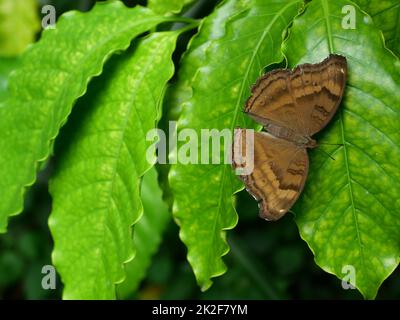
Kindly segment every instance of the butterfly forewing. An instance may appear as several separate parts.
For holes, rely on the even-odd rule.
[[[286,128],[297,134],[305,136],[311,136],[327,125],[335,113],[341,101],[345,86],[347,74],[347,66],[346,59],[341,56],[332,54],[322,62],[317,64],[306,64],[300,65],[293,70],[281,69],[272,71],[261,77],[252,90],[252,96],[249,98],[244,111],[267,128],[271,124]]]
[[[315,141],[310,138],[327,125],[332,118],[339,106],[344,92],[347,75],[347,65],[346,58],[339,55],[331,54],[326,60],[316,64],[304,64],[297,66],[294,70],[280,69],[272,71],[261,77],[252,89],[252,94],[246,104],[244,111],[255,120],[263,125],[268,132],[254,133],[254,168],[250,174],[239,176],[244,182],[248,191],[256,198],[259,203],[261,217],[270,220],[276,220],[280,218],[287,212],[297,199],[302,191],[308,174],[308,159],[306,148],[312,148],[316,146]],[[234,154],[238,149],[238,143],[243,150],[246,130],[241,129],[236,132],[234,140]],[[234,161],[232,165],[236,168],[242,165]],[[246,157],[245,162],[250,162]]]

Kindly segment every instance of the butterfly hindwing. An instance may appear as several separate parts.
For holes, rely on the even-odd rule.
[[[261,216],[268,220],[276,220],[282,217],[291,207],[298,198],[303,189],[308,173],[308,157],[306,148],[314,148],[318,145],[311,137],[327,125],[336,112],[341,102],[345,87],[347,75],[347,62],[345,57],[338,55],[332,54],[320,63],[299,65],[294,70],[280,69],[272,71],[261,77],[253,87],[251,96],[247,102],[243,111],[262,125],[267,132],[255,133],[253,153],[254,159],[254,167],[252,171],[240,176],[246,186],[247,191],[254,196],[259,203]],[[233,154],[238,154],[238,150],[245,147],[246,134],[247,130],[241,128],[235,133]],[[236,168],[241,167],[243,161],[235,162],[235,157],[232,165]],[[246,153],[245,163],[251,162]]]
[[[296,146],[288,141],[275,137],[269,133],[261,132],[254,132],[254,167],[251,174],[239,176],[245,184],[247,189],[259,203],[260,211],[260,216],[268,220],[277,220],[283,216],[290,208],[298,198],[304,186],[308,171],[308,156],[305,148]],[[251,150],[246,150],[246,129],[237,129],[234,140],[234,154],[240,147],[244,158],[248,157]],[[236,169],[240,164],[233,162],[233,165]]]

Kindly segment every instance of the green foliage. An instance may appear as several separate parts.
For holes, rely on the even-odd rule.
[[[376,0],[372,1],[368,0],[354,0],[355,4],[356,3],[372,17],[374,22],[378,28],[382,30],[385,38],[387,47],[399,56],[400,54],[400,2],[397,0]]]
[[[40,286],[42,265],[50,263],[50,236],[46,220],[50,211],[49,225],[54,243],[52,258],[64,285],[62,297],[68,299],[161,298],[250,298],[261,299],[298,298],[361,297],[356,290],[342,290],[340,282],[354,267],[356,288],[367,298],[375,298],[378,288],[399,264],[400,220],[399,184],[400,145],[399,120],[400,60],[384,46],[399,54],[400,5],[394,0],[357,1],[355,30],[342,28],[343,6],[355,4],[346,0],[226,0],[221,2],[184,0],[164,1],[148,0],[149,9],[141,7],[127,8],[120,0],[97,4],[88,13],[68,12],[60,18],[55,29],[44,31],[39,40],[20,57],[0,59],[0,232],[6,232],[8,216],[19,214],[25,199],[25,214],[12,221],[9,233],[0,237],[0,297],[15,297],[21,292],[28,298],[61,297],[61,287],[55,292],[44,291]],[[263,72],[285,64],[292,68],[300,63],[321,61],[331,52],[346,55],[349,65],[349,77],[343,102],[332,123],[316,137],[322,150],[311,150],[309,175],[304,192],[294,208],[295,220],[290,213],[278,223],[267,223],[257,219],[257,204],[245,191],[229,165],[179,163],[155,168],[155,153],[147,151],[154,142],[146,139],[149,130],[166,126],[168,120],[178,120],[178,134],[183,135],[186,129],[194,129],[199,136],[202,129],[227,129],[229,138],[234,127],[260,128],[241,112],[252,85]],[[31,40],[38,26],[35,2],[0,0],[0,53],[20,53]],[[187,155],[188,141],[180,137],[177,148],[169,155],[172,162]],[[193,19],[176,16],[183,11],[202,18],[197,34],[180,34],[199,25]],[[64,8],[89,8],[94,1],[65,2]],[[230,150],[229,139],[221,138],[220,161]],[[392,297],[400,294],[386,285],[378,297]],[[201,155],[194,162],[211,161],[219,154]],[[20,34],[13,42],[5,42],[10,30]],[[162,31],[179,27],[175,22],[189,23],[187,27],[174,31]],[[238,231],[227,234],[238,222],[237,210],[240,216]],[[3,8],[18,8],[16,16]],[[52,201],[46,191],[49,179]],[[169,223],[171,211],[177,225]],[[396,278],[387,281],[395,288]],[[180,245],[177,233],[187,248]],[[161,199],[168,198],[169,208]]]
[[[55,30],[45,30],[40,41],[22,56],[21,66],[10,79],[8,100],[4,102],[4,107],[0,109],[0,127],[6,138],[0,139],[0,148],[4,155],[0,159],[0,172],[2,177],[0,184],[3,199],[0,203],[0,233],[5,231],[8,216],[18,214],[22,209],[22,197],[25,187],[33,184],[36,178],[37,163],[46,160],[49,155],[51,141],[55,139],[61,126],[66,120],[76,99],[85,93],[87,84],[92,77],[100,74],[104,63],[113,52],[127,48],[132,39],[163,21],[163,18],[158,17],[146,9],[139,7],[128,9],[118,1],[105,4],[98,4],[88,15],[70,11],[61,18]]]
[[[41,283],[43,275],[41,272],[43,266],[51,264],[51,257],[52,243],[48,228],[47,220],[49,210],[48,206],[50,199],[47,193],[47,183],[45,175],[42,174],[33,188],[29,190],[26,196],[24,215],[12,220],[8,233],[0,236],[0,299],[7,299],[11,298],[16,299],[23,297],[27,299],[47,299],[59,297],[62,287],[59,282],[56,290],[43,290]]]
[[[171,0],[167,1],[163,0],[148,0],[148,7],[158,14],[176,14],[180,13],[185,6],[197,1],[198,0]]]
[[[0,104],[6,98],[7,94],[8,79],[9,77],[10,72],[17,67],[18,63],[18,59],[16,58],[0,58]]]
[[[400,203],[394,199],[399,199],[399,190],[395,186],[400,185],[400,175],[398,169],[400,162],[400,133],[398,129],[400,120],[400,99],[397,93],[400,89],[400,61],[386,49],[378,31],[373,25],[369,17],[357,10],[356,29],[342,30],[340,16],[341,8],[350,2],[343,0],[332,3],[326,0],[315,0],[307,6],[305,14],[294,21],[289,38],[284,44],[284,51],[291,67],[307,61],[318,61],[332,52],[344,55],[348,59],[349,77],[343,104],[335,119],[321,137],[319,143],[339,143],[343,145],[326,148],[335,161],[320,152],[312,152],[309,178],[302,198],[297,207],[297,221],[302,236],[308,243],[315,255],[316,262],[326,271],[334,274],[341,278],[347,273],[346,266],[352,266],[355,270],[357,288],[368,298],[374,298],[383,280],[392,273],[399,263],[400,221]],[[363,61],[368,55],[368,65]]]
[[[144,175],[142,184],[141,195],[144,210],[143,215],[135,227],[134,236],[134,243],[136,247],[136,254],[134,259],[126,264],[125,268],[126,272],[126,277],[125,281],[117,286],[117,293],[119,298],[127,298],[137,291],[141,280],[145,277],[148,268],[152,257],[160,244],[163,232],[170,220],[170,216],[167,205],[162,201],[162,191],[158,185],[157,176],[157,171],[153,168]]]
[[[15,56],[20,54],[26,47],[28,45],[34,42],[36,34],[39,31],[40,25],[37,9],[37,4],[35,0],[0,0],[0,56]]]
[[[108,65],[102,76],[92,87],[93,93],[84,107],[94,110],[84,119],[74,140],[63,155],[50,186],[50,191],[53,197],[53,212],[49,222],[55,243],[53,260],[65,284],[64,298],[86,298],[84,299],[115,298],[115,289],[114,284],[123,281],[124,275],[122,264],[131,260],[134,256],[131,227],[141,216],[143,209],[140,199],[140,178],[151,166],[155,161],[155,156],[147,160],[146,155],[150,142],[146,142],[146,133],[155,127],[160,115],[159,107],[165,84],[173,75],[174,68],[171,58],[178,32],[156,33],[138,43],[135,52],[128,51],[124,56],[118,56]],[[78,233],[86,236],[81,238],[75,238]]]
[[[267,1],[227,1],[210,16],[205,19],[196,38],[192,42],[182,62],[177,88],[183,96],[182,111],[178,124],[179,132],[186,128],[193,128],[200,134],[201,129],[223,129],[228,128],[231,132],[236,126],[249,127],[250,122],[241,111],[250,91],[250,87],[260,75],[265,67],[270,64],[280,62],[283,58],[280,48],[282,37],[282,32],[297,13],[302,5],[301,1]],[[180,237],[188,248],[188,259],[192,266],[199,284],[204,291],[211,285],[211,278],[223,274],[226,269],[221,259],[229,250],[225,240],[225,230],[231,229],[237,224],[237,216],[233,206],[232,194],[243,188],[229,165],[179,164],[171,166],[170,181],[175,200],[173,209],[175,218],[180,226]]]

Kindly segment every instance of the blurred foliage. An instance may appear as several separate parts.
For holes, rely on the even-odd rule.
[[[51,200],[47,190],[47,185],[50,169],[48,168],[39,175],[38,182],[27,194],[25,204],[25,209],[24,214],[12,220],[8,233],[0,235],[0,298],[13,299],[53,299],[59,297],[62,291],[62,286],[58,285],[57,290],[43,290],[41,286],[42,277],[45,276],[41,272],[43,265],[51,265],[51,261],[52,241],[47,224],[47,220],[50,212]],[[59,279],[56,283],[60,284]]]
[[[26,47],[30,43],[34,42],[36,34],[39,30],[40,25],[39,20],[38,4],[37,4],[36,0],[0,0],[0,56],[14,56],[20,54]]]
[[[19,59],[15,57],[0,57],[0,103],[5,98],[8,81],[8,77],[10,73],[13,69],[17,67]]]
[[[170,13],[175,14],[180,13],[185,6],[190,4],[196,0],[171,0],[167,1],[163,0],[148,0],[148,7],[158,14],[166,14]]]
[[[192,271],[186,259],[186,249],[178,237],[178,228],[173,222],[169,223],[160,247],[152,262],[145,279],[137,292],[130,297],[136,299],[305,299],[362,299],[361,295],[355,290],[343,290],[340,282],[335,276],[327,274],[314,263],[312,254],[304,241],[300,239],[298,231],[292,215],[288,215],[279,222],[272,224],[264,222],[258,218],[258,209],[254,200],[244,191],[238,194],[238,205],[239,223],[234,233],[228,234],[228,240],[232,251],[224,258],[229,270],[224,276],[214,279],[214,285],[207,292],[201,292],[197,285]],[[41,270],[44,265],[51,264],[51,252],[53,245],[47,222],[51,207],[51,199],[47,190],[47,184],[52,168],[51,160],[39,176],[38,181],[26,194],[24,213],[10,220],[8,233],[0,235],[0,299],[61,299],[62,283],[57,279],[57,290],[42,290],[41,285],[42,275]],[[84,11],[90,9],[95,1],[89,0],[38,0],[39,5],[50,4],[55,5],[58,14],[73,9]],[[400,297],[400,270],[397,269],[381,287],[377,299],[395,299]],[[6,82],[6,76],[13,67],[3,59],[0,63],[0,97]],[[216,1],[198,1],[202,3],[193,14],[195,17],[208,14],[215,5]],[[145,4],[145,1],[124,1],[132,7],[136,3]]]

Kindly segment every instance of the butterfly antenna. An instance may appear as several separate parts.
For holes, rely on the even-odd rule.
[[[341,143],[339,144],[337,144],[333,143],[335,144],[329,143],[318,143],[321,145],[328,145],[337,146],[341,146],[345,145]]]
[[[330,158],[335,161],[336,159],[330,155],[330,154],[325,151],[321,149],[315,149],[319,151],[320,151],[326,155]]]
[[[294,217],[295,218],[296,217],[296,213],[290,209],[287,211],[292,214]]]

